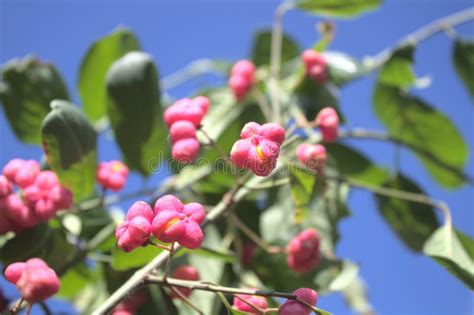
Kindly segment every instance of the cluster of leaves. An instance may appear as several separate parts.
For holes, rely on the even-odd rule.
[[[120,28],[91,44],[81,63],[78,79],[78,88],[82,106],[78,107],[70,103],[69,94],[60,73],[55,67],[30,56],[7,63],[1,70],[0,101],[15,135],[25,143],[43,146],[49,167],[57,173],[62,183],[72,190],[77,206],[68,213],[14,237],[8,235],[0,238],[2,264],[25,260],[30,257],[42,257],[62,276],[59,296],[69,299],[81,312],[88,313],[129,278],[134,270],[144,265],[161,252],[158,248],[146,247],[127,253],[116,248],[112,232],[116,224],[108,208],[101,207],[85,210],[81,207],[96,198],[97,136],[109,125],[128,167],[146,177],[153,171],[149,161],[164,161],[169,154],[166,129],[162,119],[164,105],[160,98],[159,73],[150,55],[140,51],[139,39],[130,29]],[[224,219],[207,228],[204,248],[192,252],[180,251],[173,264],[187,263],[197,267],[203,280],[231,286],[250,286],[290,292],[299,287],[313,287],[321,293],[342,292],[351,307],[362,314],[371,310],[356,264],[345,258],[337,258],[335,251],[339,239],[338,222],[351,214],[347,201],[354,182],[367,187],[386,188],[420,194],[424,191],[404,173],[390,174],[388,170],[376,165],[360,152],[341,142],[327,146],[329,157],[327,174],[347,181],[319,181],[314,175],[294,166],[294,143],[284,147],[278,172],[270,178],[257,181],[264,189],[255,190],[237,205],[234,213],[268,244],[286,246],[292,237],[304,228],[313,227],[321,233],[323,261],[311,274],[299,275],[289,270],[284,255],[270,255],[258,249],[250,267],[244,268],[237,262],[238,247],[231,244],[249,240]],[[414,45],[399,47],[376,69],[341,52],[325,51],[329,66],[329,81],[319,86],[305,76],[299,57],[302,49],[289,35],[284,34],[282,44],[282,79],[277,82],[282,121],[289,122],[295,113],[301,113],[310,121],[322,107],[329,105],[336,108],[343,119],[343,111],[339,106],[338,89],[358,78],[374,71],[379,71],[373,94],[373,110],[386,128],[388,139],[415,154],[437,183],[448,188],[458,188],[471,180],[462,172],[468,156],[468,147],[455,126],[445,114],[413,94],[412,87],[418,82],[413,70]],[[474,289],[474,241],[448,224],[440,225],[433,206],[374,193],[380,213],[407,248],[431,256],[470,288]],[[224,152],[229,152],[243,125],[249,121],[266,122],[258,102],[270,101],[270,30],[262,30],[256,34],[250,56],[259,69],[259,79],[254,92],[238,105],[227,87],[214,87],[198,93],[208,96],[212,105],[202,127]],[[236,178],[216,167],[219,152],[204,149],[200,156],[208,163],[187,166],[174,174],[166,189],[182,196],[184,200],[199,201],[204,204],[216,204],[234,183]],[[377,7],[380,0],[303,0],[296,3],[297,8],[323,16],[350,17]],[[453,51],[454,64],[462,81],[474,97],[474,42],[455,40]],[[153,309],[168,314],[189,313],[188,305],[170,299],[165,291],[156,287],[149,287],[150,301],[141,311],[145,314]],[[207,314],[218,314],[223,306],[213,294],[196,291],[190,299]],[[305,128],[306,141],[319,141],[318,132]],[[103,258],[90,265],[87,256]],[[319,43],[314,46],[321,50],[330,43]],[[222,63],[214,66],[222,70]]]

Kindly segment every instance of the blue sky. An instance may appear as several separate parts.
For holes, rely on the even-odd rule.
[[[77,72],[81,58],[92,41],[114,29],[119,24],[127,25],[137,33],[144,49],[154,57],[162,77],[171,74],[197,58],[217,58],[233,60],[246,57],[249,53],[252,35],[258,29],[269,28],[277,1],[264,0],[190,1],[162,1],[122,0],[118,1],[0,0],[0,64],[11,58],[32,53],[55,64],[64,76],[75,101],[79,104],[76,90]],[[337,250],[340,257],[349,257],[361,265],[361,272],[369,286],[371,300],[379,314],[396,315],[400,314],[461,315],[473,314],[474,300],[466,288],[430,259],[410,252],[402,245],[378,215],[372,195],[357,191],[349,198],[353,216],[341,223],[342,240]],[[336,39],[330,49],[344,51],[358,58],[376,53],[427,22],[473,5],[473,1],[447,0],[387,0],[380,9],[355,20],[338,22]],[[455,75],[450,58],[451,42],[445,35],[441,34],[424,42],[416,52],[416,74],[429,75],[434,79],[429,89],[415,91],[431,104],[445,112],[458,126],[470,147],[474,148],[473,104]],[[403,151],[401,157],[402,170],[411,175],[430,195],[447,202],[451,207],[455,225],[468,234],[474,235],[474,203],[472,186],[449,192],[434,183],[413,154]],[[364,127],[381,130],[383,126],[377,120],[371,110],[371,95],[374,82],[372,76],[352,83],[341,91],[341,105],[350,127]],[[3,111],[0,111],[0,166],[13,157],[41,159],[40,149],[17,142],[7,126]],[[296,39],[303,48],[311,46],[316,39],[315,26],[317,18],[298,11],[292,11],[284,18],[284,29]],[[351,142],[380,164],[389,167],[393,161],[393,148],[387,144],[359,140]],[[339,295],[320,298],[319,306],[338,314],[350,314]],[[100,144],[100,158],[105,159],[120,158],[116,146],[103,139]],[[191,92],[200,81],[194,81],[168,91],[172,97],[182,97]],[[460,35],[474,37],[474,22],[457,29]],[[471,155],[466,168],[467,173],[474,174],[474,161]],[[56,309],[72,311],[63,304],[48,302]],[[129,189],[140,182],[137,176],[133,176]],[[14,292],[11,287],[6,287],[10,297]],[[151,179],[151,184],[155,184],[159,177]]]

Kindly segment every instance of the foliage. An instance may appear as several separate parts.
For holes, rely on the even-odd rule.
[[[257,68],[251,92],[238,101],[227,86],[210,87],[197,93],[209,97],[211,105],[209,111],[196,131],[201,147],[199,160],[185,166],[171,162],[173,172],[167,180],[154,188],[151,203],[163,192],[175,194],[185,201],[208,204],[204,246],[196,250],[180,249],[174,254],[170,270],[188,263],[198,270],[203,283],[231,287],[259,287],[274,308],[279,306],[272,291],[291,292],[300,287],[315,288],[322,295],[341,292],[350,308],[361,315],[372,312],[366,285],[359,273],[361,267],[335,252],[340,235],[339,222],[352,214],[347,200],[354,189],[364,189],[373,193],[380,214],[408,249],[431,258],[474,291],[474,240],[454,227],[447,206],[425,194],[422,187],[395,166],[393,170],[376,164],[351,145],[344,143],[344,138],[369,138],[388,141],[413,153],[439,185],[452,189],[461,188],[473,180],[463,172],[469,153],[469,147],[453,122],[441,110],[417,96],[414,90],[417,80],[413,55],[419,42],[398,45],[376,62],[360,61],[344,52],[324,51],[331,42],[315,43],[327,64],[327,76],[325,82],[316,82],[307,75],[299,56],[303,50],[289,34],[279,33],[278,29],[256,32],[249,58]],[[112,205],[126,199],[147,199],[151,192],[142,190],[132,196],[105,198],[96,192],[97,139],[110,126],[126,167],[144,177],[149,177],[157,163],[167,163],[170,149],[167,127],[163,119],[164,108],[159,72],[151,55],[141,51],[138,36],[128,29],[120,28],[89,46],[80,66],[78,88],[82,106],[70,103],[64,81],[56,68],[33,57],[10,61],[1,68],[0,99],[10,126],[19,140],[29,144],[42,144],[46,158],[45,167],[54,171],[63,185],[74,193],[74,206],[51,220],[21,233],[9,233],[0,237],[0,258],[3,265],[40,256],[61,276],[62,287],[58,295],[74,303],[80,312],[88,313],[102,305],[113,292],[142,276],[135,284],[142,285],[150,274],[140,274],[168,253],[167,245],[154,238],[128,253],[117,247],[113,231],[123,217],[112,210]],[[334,107],[343,125],[347,119],[339,103],[339,91],[355,79],[377,72],[373,95],[373,110],[387,132],[339,130],[339,140],[334,143],[322,142],[321,132],[312,121],[323,107]],[[264,123],[272,120],[286,127],[286,140],[281,146],[275,171],[267,177],[259,177],[244,171],[236,172],[228,156],[244,125],[250,121]],[[190,303],[209,314],[246,314],[231,306],[228,300],[232,295],[195,290],[188,302],[172,298],[166,283],[162,287],[150,286],[145,289],[148,300],[137,313],[187,314],[192,312]],[[308,273],[299,273],[289,268],[285,249],[295,235],[308,228],[316,229],[320,236],[321,262]],[[299,0],[292,7],[313,14],[338,18],[351,18],[380,6],[379,0]],[[453,64],[462,82],[473,97],[473,42],[456,38],[453,50]],[[295,157],[295,148],[302,143],[322,143],[327,151],[323,172],[315,173],[303,167]],[[242,258],[249,243],[256,243],[249,265]],[[275,36],[281,36],[281,45],[274,47]],[[439,222],[438,209],[443,213],[444,224]],[[281,65],[274,62],[279,51]]]

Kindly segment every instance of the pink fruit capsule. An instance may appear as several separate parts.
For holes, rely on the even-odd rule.
[[[196,128],[193,123],[190,122],[185,120],[180,120],[182,121],[176,121],[170,128],[170,135],[171,141],[173,144],[180,140],[191,138],[192,139],[196,139]]]
[[[318,114],[315,120],[321,131],[324,141],[328,142],[332,142],[336,141],[338,136],[339,118],[337,113],[335,109],[330,107],[324,107]]]
[[[190,138],[186,139],[180,140],[175,143],[172,148],[172,156],[176,161],[181,163],[186,164],[190,163],[196,159],[199,153],[200,147],[199,142],[195,139]]]

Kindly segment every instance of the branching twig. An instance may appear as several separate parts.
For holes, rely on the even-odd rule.
[[[277,246],[273,246],[268,244],[264,241],[244,223],[237,217],[235,213],[231,212],[230,211],[228,216],[234,225],[259,247],[269,254],[276,254],[281,253],[284,251],[281,247]]]
[[[170,287],[170,288],[176,295],[180,297],[180,299],[194,310],[199,314],[205,315],[204,314],[204,312],[202,311],[195,305],[182,293],[177,289],[173,287]]]
[[[454,26],[458,26],[474,19],[474,7],[472,8],[466,9],[434,21],[424,26],[409,34],[402,39],[393,47],[384,49],[384,50],[372,57],[370,57],[365,61],[370,71],[376,69],[383,65],[390,57],[394,51],[406,45],[410,44],[415,45],[441,32],[445,32],[451,30]]]
[[[199,281],[193,281],[171,278],[165,280],[161,277],[151,276],[147,276],[144,283],[158,284],[164,286],[170,286],[188,288],[192,290],[201,290],[213,292],[227,293],[233,295],[237,294],[242,295],[252,295],[261,296],[269,298],[273,297],[282,298],[293,300],[298,302],[306,306],[318,314],[320,314],[319,310],[314,306],[301,300],[296,296],[290,293],[286,293],[269,290],[265,290],[245,289],[221,286]]]

